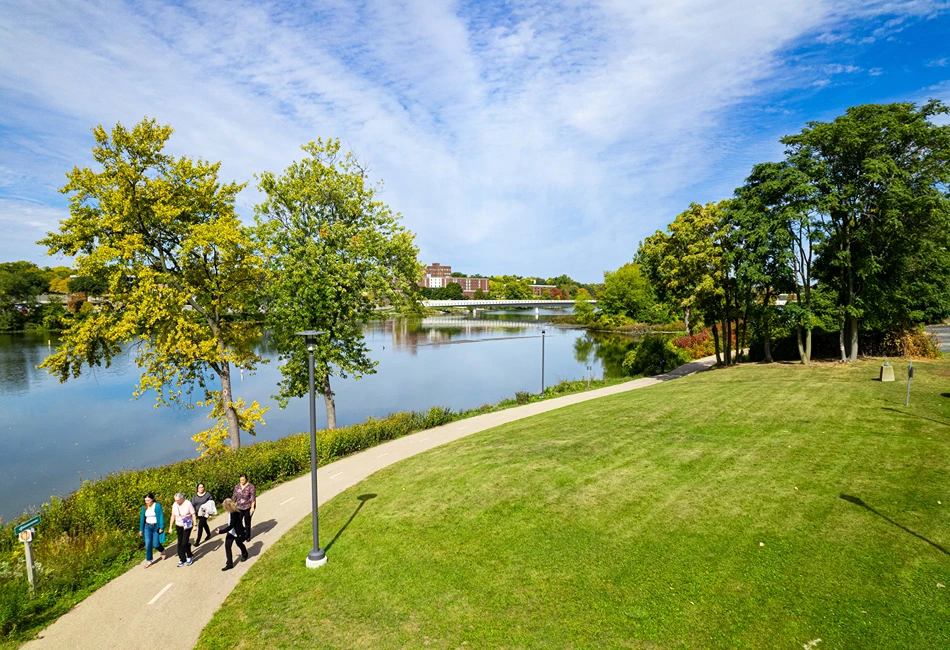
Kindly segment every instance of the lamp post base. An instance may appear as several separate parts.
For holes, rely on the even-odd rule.
[[[307,568],[317,568],[326,564],[327,562],[327,558],[322,548],[316,551],[311,551],[308,555],[306,562]]]

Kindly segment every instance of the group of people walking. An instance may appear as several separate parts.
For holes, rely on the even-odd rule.
[[[251,521],[256,505],[256,488],[243,473],[234,488],[231,497],[224,499],[221,506],[228,515],[228,524],[211,532],[207,519],[218,514],[215,500],[202,483],[197,484],[195,493],[189,501],[181,491],[175,494],[168,526],[169,531],[174,526],[177,537],[178,567],[189,566],[193,563],[191,532],[197,529],[194,546],[201,545],[203,532],[207,541],[215,534],[226,534],[225,546],[226,564],[222,571],[227,571],[234,567],[232,547],[235,543],[241,552],[241,559],[246,560],[249,554],[244,543],[251,540]],[[166,558],[164,543],[166,539],[165,515],[161,504],[157,502],[152,492],[144,496],[144,505],[140,511],[139,534],[144,538],[146,554],[145,568],[155,563],[154,552],[161,553],[161,560]]]

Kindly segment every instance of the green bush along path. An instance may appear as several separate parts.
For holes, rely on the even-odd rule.
[[[507,424],[409,458],[338,494],[320,513],[329,564],[310,572],[302,564],[310,543],[309,523],[303,520],[250,568],[201,635],[198,648],[803,648],[949,648],[950,633],[950,362],[917,362],[910,408],[904,408],[905,382],[875,382],[879,363],[741,366],[587,402]],[[897,362],[897,377],[906,377],[906,364]],[[196,603],[182,593],[180,607]]]
[[[26,648],[67,648],[71,650],[140,647],[143,639],[160,639],[162,648],[193,648],[203,628],[243,575],[274,542],[304,518],[309,532],[311,506],[310,477],[309,473],[260,494],[253,521],[254,535],[248,546],[251,559],[224,574],[219,569],[224,565],[223,536],[216,536],[195,549],[193,566],[177,568],[174,543],[168,549],[168,559],[150,567],[130,570],[97,590],[41,633],[38,639],[26,644]],[[443,444],[474,433],[571,404],[656,384],[668,379],[678,378],[709,367],[715,359],[707,358],[683,366],[659,378],[644,378],[586,392],[550,399],[457,421],[384,443],[318,468],[321,504],[388,465]],[[334,529],[321,524],[323,545],[329,546]],[[305,554],[289,561],[303,566]],[[224,517],[211,522],[212,527],[225,524]]]

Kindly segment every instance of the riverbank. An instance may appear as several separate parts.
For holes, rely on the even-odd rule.
[[[161,562],[147,570],[129,572],[93,595],[91,599],[62,618],[42,635],[42,639],[28,647],[57,648],[67,644],[73,649],[109,647],[132,647],[140,637],[162,636],[168,621],[180,613],[181,602],[188,601],[190,616],[178,619],[175,636],[164,641],[171,648],[192,648],[204,624],[241,576],[274,541],[310,512],[310,479],[306,475],[264,493],[259,497],[249,561],[224,574],[220,572],[220,538],[200,547],[194,566],[179,569],[171,562]],[[694,363],[658,378],[645,378],[597,390],[543,400],[515,408],[501,410],[454,422],[393,441],[322,467],[319,471],[321,503],[343,489],[399,460],[476,432],[572,404],[663,382],[706,367],[711,360],[706,363]],[[326,549],[332,553],[335,540],[324,526],[322,538]]]
[[[203,632],[198,649],[310,647],[317,641],[324,648],[510,647],[791,648],[950,648],[947,553],[950,468],[950,402],[945,395],[950,362],[917,362],[910,407],[904,407],[905,384],[876,382],[879,360],[847,364],[825,363],[739,366],[559,410],[488,431],[400,463],[351,487],[321,508],[321,525],[333,542],[328,567],[309,572],[302,564],[310,543],[308,521],[302,521],[256,561]],[[890,360],[902,375],[907,363]]]
[[[21,545],[16,539],[12,528],[35,510],[5,524],[0,531],[0,633],[5,639],[0,648],[16,647],[106,583],[139,563],[142,543],[137,535],[138,513],[142,496],[151,490],[166,505],[177,490],[191,495],[195,483],[202,480],[210,493],[219,496],[229,494],[237,475],[245,471],[262,491],[309,472],[309,434],[297,434],[274,441],[266,441],[244,447],[233,455],[187,460],[158,467],[118,473],[84,484],[81,489],[62,499],[54,499],[37,511],[43,516],[34,550],[41,566],[38,597],[28,597]],[[502,411],[518,406],[624,383],[630,379],[609,379],[605,380],[561,382],[547,389],[544,396],[524,392],[494,404],[457,412],[436,406],[424,413],[401,413],[332,431],[323,430],[318,433],[318,455],[320,466],[373,446],[446,423]]]

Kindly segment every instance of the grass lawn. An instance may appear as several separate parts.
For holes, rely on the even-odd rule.
[[[311,543],[308,518],[257,561],[202,634],[198,648],[798,648],[821,638],[814,648],[949,648],[950,632],[950,362],[917,363],[911,407],[904,408],[905,383],[876,383],[878,361],[849,365],[753,365],[711,372],[562,409],[478,434],[393,465],[342,494],[321,509],[321,532],[330,563],[317,571],[303,567]],[[897,376],[906,378],[906,364],[897,362]]]

